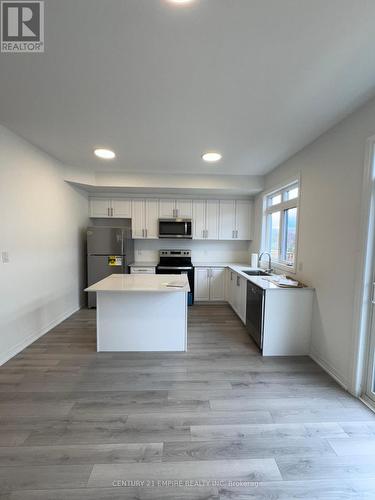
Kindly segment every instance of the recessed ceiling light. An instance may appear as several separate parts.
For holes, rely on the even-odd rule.
[[[107,149],[99,148],[94,150],[94,152],[96,156],[102,159],[113,159],[117,156],[116,155],[113,151]]]
[[[207,162],[215,162],[219,161],[222,157],[222,156],[220,153],[216,152],[207,152],[202,155],[202,159]]]
[[[191,3],[195,0],[167,0],[169,3],[180,4],[180,5],[185,4]]]

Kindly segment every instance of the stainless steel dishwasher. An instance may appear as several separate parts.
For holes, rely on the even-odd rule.
[[[264,312],[264,307],[265,293],[263,289],[248,281],[247,286],[247,296],[246,319],[246,327],[249,334],[260,349],[262,351],[263,343],[263,334]]]

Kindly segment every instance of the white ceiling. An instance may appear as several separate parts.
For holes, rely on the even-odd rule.
[[[240,174],[249,175],[266,173],[312,140],[375,93],[375,0],[196,0],[191,6],[173,6],[165,0],[46,0],[46,54],[0,54],[0,122],[67,164],[82,167],[140,172]],[[118,158],[109,164],[95,158],[92,153],[94,146],[108,146],[116,151]],[[199,157],[207,149],[219,149],[225,157],[219,164],[204,164]]]

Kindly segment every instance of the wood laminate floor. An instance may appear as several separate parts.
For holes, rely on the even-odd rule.
[[[250,340],[242,324],[227,305],[189,307],[188,353],[95,353],[95,311],[81,310],[0,368],[0,500],[63,500],[172,499],[176,500],[321,499],[375,499],[375,415],[362,404],[347,394],[308,357],[262,358]]]

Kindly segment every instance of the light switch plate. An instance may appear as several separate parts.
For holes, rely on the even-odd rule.
[[[2,259],[2,263],[9,263],[9,255],[7,251],[3,251],[1,254]]]

